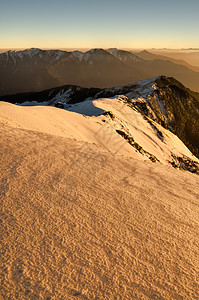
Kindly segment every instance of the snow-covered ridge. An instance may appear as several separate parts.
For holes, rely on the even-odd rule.
[[[10,104],[3,102],[0,103],[1,110],[0,117],[0,121],[11,126],[22,127],[26,129],[53,134],[75,139],[89,143],[94,143],[100,147],[102,147],[114,154],[121,154],[130,157],[135,157],[142,160],[150,160],[153,162],[170,165],[196,173],[199,168],[199,161],[192,154],[177,136],[150,119],[144,117],[140,112],[128,105],[124,96],[118,96],[113,98],[104,98],[96,100],[88,100],[74,104],[66,105],[64,110],[60,110],[53,107],[44,107],[44,106],[32,107],[26,103],[27,108]],[[60,92],[59,94],[60,100],[64,94]],[[41,126],[37,123],[40,119]],[[68,90],[69,95],[71,90]]]
[[[86,100],[93,101],[99,99],[117,99],[122,102],[124,107],[129,106],[131,110],[135,110],[142,114],[161,140],[162,136],[158,127],[160,125],[167,129],[168,129],[177,134],[180,139],[197,155],[198,147],[192,136],[198,132],[199,106],[198,100],[192,97],[192,96],[184,86],[173,78],[162,76],[140,81],[134,84],[123,86],[119,86],[112,88],[103,89],[97,88],[84,88],[77,86],[68,85],[52,89],[37,93],[31,93],[19,95],[19,100],[17,100],[18,95],[5,99],[1,96],[0,100],[7,101],[14,103],[22,103],[29,101],[29,106],[34,100],[34,106],[37,101],[39,106],[41,102],[47,102],[47,105],[59,107],[60,108],[69,109],[75,105],[79,107],[78,113],[81,113],[81,108],[83,108]],[[132,139],[127,130],[127,132],[121,134],[132,141]],[[188,126],[186,125],[193,119],[194,128]],[[185,137],[183,132],[189,132]],[[85,112],[85,107],[82,111],[82,113]],[[116,130],[122,131],[120,128]],[[182,130],[179,132],[178,128]],[[155,126],[153,122],[157,124]]]
[[[124,50],[120,50],[116,48],[109,48],[111,49],[106,50],[115,57],[124,62],[129,62],[127,61],[132,60],[134,62],[139,63],[143,60],[140,58],[135,54]]]
[[[10,50],[4,53],[1,53],[1,55],[6,55],[14,58],[18,57],[22,59],[25,56],[33,57],[34,56],[38,54],[39,54],[40,58],[42,55],[46,55],[51,56],[49,55],[57,56],[58,58],[65,53],[66,53],[66,51],[58,50],[42,50],[38,48],[29,48],[31,49],[27,49],[20,51]]]
[[[79,51],[74,51],[72,52],[73,56],[77,58],[80,62],[84,61],[86,62],[90,59],[97,56],[111,57],[110,53],[109,52],[105,50],[100,48],[95,48],[97,49],[92,49],[85,52],[86,53]]]
[[[70,54],[72,54],[74,58],[81,62],[83,61],[87,62],[91,57],[96,56],[102,55],[107,56],[113,56],[117,58],[121,61],[122,61],[126,62],[128,58],[135,62],[141,62],[141,59],[136,55],[132,53],[126,51],[115,49],[110,49],[106,50],[99,48],[89,50],[85,52],[80,52],[82,51],[77,50],[70,52],[62,50],[44,50],[37,48],[29,48],[31,49],[19,50],[21,51],[10,50],[6,52],[2,53],[0,53],[0,58],[4,58],[5,57],[13,59],[16,63],[16,59],[19,58],[22,60],[23,58],[27,57],[31,58],[37,56],[37,55],[41,58],[47,56],[47,57],[51,57],[52,56],[55,60],[59,60],[62,56]]]

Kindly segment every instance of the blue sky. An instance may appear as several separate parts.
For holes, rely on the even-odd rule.
[[[70,1],[66,0],[14,0],[0,0],[0,48],[27,48],[31,47],[48,48],[86,48],[101,47],[106,48],[110,47],[129,48],[160,48],[165,47],[170,48],[193,47],[199,47],[199,0],[166,0],[168,1],[156,0],[119,0],[103,0],[99,1],[93,0],[74,0]]]

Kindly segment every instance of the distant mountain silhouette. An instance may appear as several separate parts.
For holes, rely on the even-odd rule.
[[[22,92],[33,92],[54,87],[68,84],[73,85],[80,85],[86,87],[91,87],[106,88],[118,85],[124,85],[133,83],[137,81],[161,75],[172,76],[178,79],[184,84],[195,91],[199,91],[199,72],[196,72],[184,65],[180,65],[169,60],[161,59],[156,59],[150,60],[141,58],[140,56],[130,52],[116,49],[110,49],[106,50],[100,49],[93,49],[86,52],[75,51],[71,52],[56,50],[43,50],[31,48],[23,51],[10,51],[0,54],[0,95],[12,94]]]
[[[198,72],[199,72],[199,67],[195,66],[192,65],[181,59],[174,58],[168,57],[170,56],[155,54],[150,52],[146,50],[144,50],[135,54],[137,55],[137,56],[145,60],[155,60],[155,59],[171,61],[176,64],[182,65],[187,67],[193,71]]]

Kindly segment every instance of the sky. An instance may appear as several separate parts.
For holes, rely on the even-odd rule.
[[[148,49],[153,48],[199,48],[199,0],[119,0],[55,0],[0,0],[0,48],[77,48],[108,48],[112,47],[123,48],[144,48]]]

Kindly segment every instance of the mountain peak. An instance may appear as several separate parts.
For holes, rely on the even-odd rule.
[[[12,50],[14,51],[8,50],[10,51],[6,52],[12,55],[18,56],[20,57],[22,55],[27,55],[32,56],[37,54],[42,51],[44,51],[38,48],[30,48],[28,49],[18,51]]]
[[[95,54],[93,55],[98,54],[105,54],[109,53],[105,50],[101,48],[95,48],[90,50],[89,50],[84,54],[89,54],[87,53],[91,54]]]
[[[140,54],[152,54],[150,52],[146,50],[143,50],[138,53]]]
[[[131,62],[129,61],[137,62],[141,62],[142,59],[140,58],[135,54],[131,52],[124,50],[120,50],[116,48],[111,48],[107,50],[108,52],[119,59],[124,62]]]
[[[90,50],[86,52],[85,51],[84,58],[83,56],[84,61],[88,61],[88,60],[93,58],[95,57],[97,58],[98,56],[101,60],[102,56],[104,58],[108,56],[112,57],[111,56],[111,54],[105,50],[101,48],[95,48]]]

